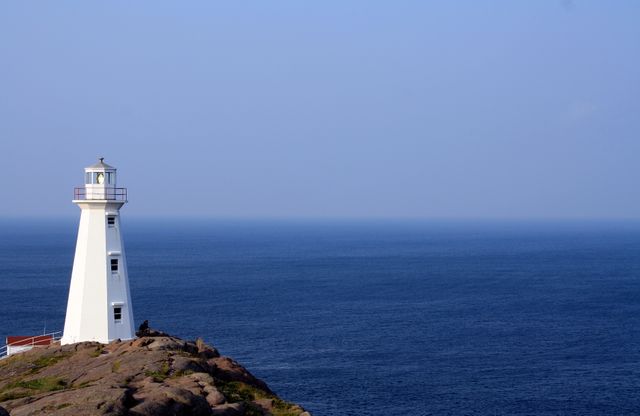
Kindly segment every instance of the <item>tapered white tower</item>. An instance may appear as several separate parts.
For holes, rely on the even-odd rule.
[[[63,336],[61,341],[62,345],[86,341],[95,341],[106,343],[116,339],[131,339],[135,337],[133,315],[124,247],[121,235],[119,210],[127,201],[126,188],[116,188],[116,169],[104,163],[101,157],[99,163],[85,168],[85,186],[75,189],[73,202],[81,208],[81,214],[67,307]]]

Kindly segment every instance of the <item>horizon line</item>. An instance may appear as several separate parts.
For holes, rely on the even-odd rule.
[[[315,222],[335,221],[340,222],[365,222],[378,221],[401,222],[495,222],[640,222],[640,217],[572,217],[556,216],[550,217],[540,216],[502,217],[492,216],[480,217],[411,216],[255,216],[205,215],[178,214],[156,215],[143,215],[134,213],[125,215],[126,219],[137,220],[161,220],[166,219],[224,221],[251,221],[302,222],[306,221]],[[78,215],[26,215],[0,214],[0,221],[13,220],[77,220]]]

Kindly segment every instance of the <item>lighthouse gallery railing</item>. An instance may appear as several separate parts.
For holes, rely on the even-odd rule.
[[[74,200],[104,200],[127,201],[127,188],[108,188],[97,190],[99,189],[88,189],[84,187],[75,187],[74,190]]]

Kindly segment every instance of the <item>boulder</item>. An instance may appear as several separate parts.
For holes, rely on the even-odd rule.
[[[217,406],[212,407],[212,411],[211,415],[216,416],[238,416],[245,415],[245,405],[242,403],[233,403],[231,404],[225,404]]]

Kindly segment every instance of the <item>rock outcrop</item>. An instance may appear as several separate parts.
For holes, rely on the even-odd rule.
[[[91,415],[153,416],[186,415],[200,416],[231,415],[310,416],[301,407],[278,398],[263,381],[256,378],[234,360],[220,355],[217,350],[199,340],[195,342],[186,341],[149,329],[143,336],[132,341],[116,341],[106,345],[88,342],[63,346],[55,345],[18,354],[0,361],[0,416],[4,407],[11,416],[44,415],[76,416]]]

